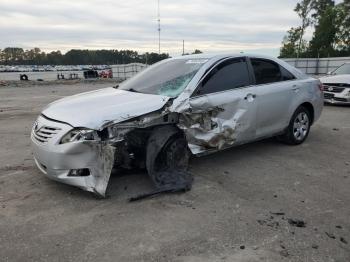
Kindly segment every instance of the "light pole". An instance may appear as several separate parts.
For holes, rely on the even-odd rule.
[[[158,47],[159,51],[158,49],[159,55],[161,52],[161,30],[160,15],[160,0],[158,0]]]
[[[183,49],[182,47],[183,51],[182,54],[184,57],[185,53],[185,40],[183,40]]]

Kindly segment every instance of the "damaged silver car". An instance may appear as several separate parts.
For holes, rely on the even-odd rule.
[[[241,55],[195,55],[168,59],[155,64],[118,86],[71,96],[52,103],[42,111],[35,123],[31,135],[35,161],[39,169],[51,179],[76,186],[104,197],[111,173],[114,168],[145,168],[158,189],[190,189],[193,177],[187,172],[188,162],[191,155],[199,156],[257,140],[275,136],[289,144],[297,145],[303,143],[308,136],[311,126],[320,116],[323,106],[322,86],[320,82],[303,74],[283,61],[271,57],[239,54]]]

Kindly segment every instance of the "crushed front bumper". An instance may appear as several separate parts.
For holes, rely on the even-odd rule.
[[[324,99],[325,103],[336,104],[350,104],[350,88],[342,88],[342,91],[340,92],[330,92],[326,90],[328,90],[327,88],[324,92]]]
[[[35,162],[39,169],[50,179],[78,187],[84,190],[92,192],[100,196],[104,197],[114,162],[115,147],[110,146],[107,142],[99,141],[94,141],[72,142],[64,144],[59,144],[61,137],[74,128],[66,124],[50,120],[40,116],[35,124],[31,134],[32,146]],[[39,132],[43,127],[48,129],[43,133],[47,134],[47,130],[55,130],[47,139]],[[79,175],[79,170],[85,170],[84,175]]]

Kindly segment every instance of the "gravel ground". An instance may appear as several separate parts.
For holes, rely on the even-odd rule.
[[[350,107],[326,106],[321,118],[313,127],[309,138],[303,145],[295,147],[283,145],[272,139],[238,147],[205,157],[192,159],[191,170],[195,179],[192,191],[184,194],[171,194],[129,204],[127,198],[153,189],[145,173],[116,174],[112,176],[108,190],[111,197],[104,200],[97,200],[88,193],[75,188],[48,180],[35,168],[30,148],[30,131],[32,124],[42,108],[51,101],[72,94],[104,87],[111,84],[102,82],[80,83],[72,85],[29,85],[24,88],[13,88],[10,84],[0,89],[0,260],[5,261],[311,261],[350,261]]]

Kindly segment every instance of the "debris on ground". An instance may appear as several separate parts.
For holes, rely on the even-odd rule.
[[[288,223],[292,226],[303,228],[306,227],[306,222],[302,221],[304,220],[294,219],[288,219]]]
[[[189,152],[187,143],[184,136],[182,134],[178,134],[178,130],[170,126],[165,126],[152,133],[152,134],[148,140],[147,150],[146,167],[149,175],[156,188],[154,191],[136,196],[129,199],[130,203],[147,198],[156,196],[160,194],[167,193],[186,192],[192,189],[193,175],[186,170],[188,170]]]
[[[270,212],[270,214],[278,216],[283,216],[286,214],[283,212]]]
[[[243,246],[242,244],[240,247],[241,250],[244,250],[245,248],[244,244]]]
[[[265,225],[266,223],[266,221],[262,220],[261,221],[260,219],[256,221],[261,225]]]
[[[279,226],[280,225],[278,221],[273,221],[273,219],[275,218],[271,217],[270,218],[266,220],[262,220],[260,219],[256,221],[261,225],[265,225],[269,227],[271,227],[277,229]]]
[[[290,254],[289,254],[287,250],[283,249],[284,250],[280,251],[280,255],[284,257],[289,257]]]
[[[329,238],[334,239],[336,238],[334,234],[326,232],[325,233]]]
[[[319,246],[315,244],[313,244],[312,247],[314,249],[318,249]]]
[[[348,243],[343,237],[340,237],[340,241],[345,244],[349,244]]]
[[[189,173],[184,171],[169,171],[167,172],[163,172],[158,174],[158,178],[159,178],[161,177],[160,181],[162,181],[162,185],[158,184],[157,189],[148,193],[138,195],[138,196],[130,198],[129,201],[132,202],[138,201],[147,198],[153,197],[161,194],[170,193],[185,192],[190,190],[192,185],[193,180],[193,176]]]
[[[130,198],[129,201],[130,202],[134,202],[148,198],[154,197],[160,195],[160,194],[171,193],[185,192],[186,191],[182,188],[177,189],[171,188],[167,189],[163,188],[165,189],[156,190],[148,193],[138,195],[138,196]]]

